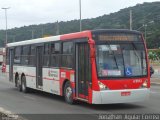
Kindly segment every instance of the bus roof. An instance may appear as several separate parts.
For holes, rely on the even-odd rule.
[[[98,33],[107,33],[105,32],[110,33],[108,32],[115,33],[113,32],[117,33],[121,33],[122,32],[136,34],[141,34],[140,32],[132,30],[131,32],[131,30],[117,29],[101,29],[97,30],[93,30],[91,31],[89,30],[80,32],[72,33],[61,35],[48,37],[42,38],[40,38],[28,40],[18,42],[10,43],[7,44],[7,47],[11,47],[25,45],[40,43],[42,43],[54,41],[64,40],[78,38],[91,37],[91,33],[95,34]]]
[[[34,44],[38,43],[42,43],[54,41],[64,40],[78,38],[89,37],[91,34],[90,35],[91,31],[87,30],[89,31],[84,31],[80,32],[72,33],[61,35],[48,37],[42,38],[33,39],[29,40],[21,41],[12,43],[8,43],[7,46],[7,47],[11,47],[25,45]]]
[[[7,44],[7,47],[11,47],[23,45],[27,45],[31,44],[40,43],[54,41],[58,41],[60,37],[61,36],[52,36],[50,37],[40,38],[28,40],[18,42],[10,43]]]

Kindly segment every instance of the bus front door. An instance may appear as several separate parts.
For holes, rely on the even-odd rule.
[[[13,83],[13,65],[14,57],[13,59],[14,54],[13,56],[14,52],[13,54],[13,49],[10,49],[9,52],[9,81],[12,81]]]
[[[83,99],[88,101],[89,96],[88,95],[88,90],[89,82],[91,81],[91,77],[90,77],[91,75],[89,55],[89,47],[88,43],[79,43],[81,44],[77,44],[76,47],[76,93],[78,98]]]
[[[42,56],[43,51],[43,47],[41,46],[37,46],[36,51],[36,85],[38,89],[42,89],[43,84],[42,77],[42,66],[43,54]]]

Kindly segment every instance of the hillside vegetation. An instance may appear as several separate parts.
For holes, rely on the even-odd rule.
[[[139,29],[138,30],[144,33],[146,28],[146,36],[147,44],[148,48],[159,48],[160,46],[160,2],[154,2],[152,3],[148,3],[138,4],[135,6],[123,9],[117,12],[106,15],[100,16],[96,18],[88,19],[83,19],[82,22],[82,28],[83,30],[104,29],[129,29],[129,11],[132,10],[133,14],[133,29],[135,30]],[[33,25],[28,26],[24,26],[19,28],[15,28],[8,30],[8,42],[10,42],[26,40],[34,38],[38,38],[44,36],[56,35],[57,33],[57,23],[49,23],[45,24]],[[75,32],[79,31],[79,20],[73,20],[64,22],[63,21],[59,22],[58,27],[59,25],[59,34],[63,34],[68,33]],[[4,46],[5,35],[5,31],[4,30],[0,30],[0,46]]]

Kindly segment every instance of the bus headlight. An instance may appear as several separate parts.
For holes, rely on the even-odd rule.
[[[141,87],[143,88],[147,88],[148,82],[149,81],[145,80]]]
[[[100,88],[100,90],[107,90],[107,88],[102,82],[98,81],[98,84]]]

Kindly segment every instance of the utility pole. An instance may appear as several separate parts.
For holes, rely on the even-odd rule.
[[[80,18],[80,31],[82,31],[82,26],[81,13],[81,0],[79,0],[79,6]]]
[[[6,27],[6,35],[5,42],[5,46],[6,46],[8,41],[7,30],[7,10],[11,8],[9,7],[4,7],[6,8],[1,8],[5,10],[5,15]]]
[[[130,10],[130,30],[132,30],[132,10]]]

